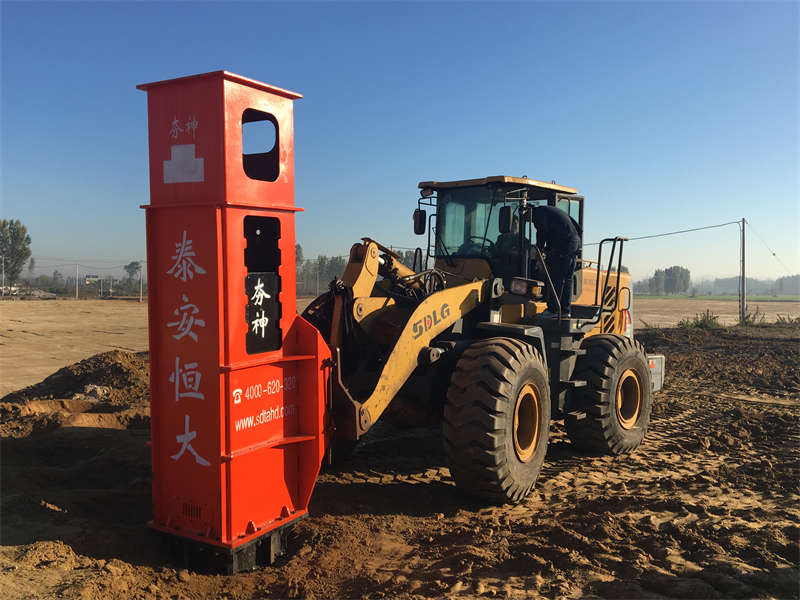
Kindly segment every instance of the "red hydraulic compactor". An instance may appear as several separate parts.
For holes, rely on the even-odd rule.
[[[153,529],[172,535],[188,553],[222,560],[230,573],[271,561],[282,552],[285,527],[305,515],[326,447],[327,393],[329,349],[319,332],[296,313],[295,238],[294,171],[293,146],[293,102],[301,95],[224,71],[210,73],[137,86],[147,92],[148,105],[151,202],[146,208],[150,338]]]

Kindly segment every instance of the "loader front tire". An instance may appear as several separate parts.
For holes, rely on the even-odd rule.
[[[513,338],[492,338],[476,342],[466,349],[457,364],[452,376],[444,412],[443,433],[445,451],[449,460],[450,470],[458,488],[473,496],[494,503],[519,502],[529,494],[540,472],[547,451],[550,417],[550,397],[547,371],[540,354],[529,344]]]
[[[575,388],[573,406],[583,408],[567,415],[565,422],[567,433],[572,443],[581,450],[599,453],[621,454],[632,451],[641,444],[649,425],[652,403],[652,387],[650,373],[644,348],[641,344],[621,335],[609,334],[599,334],[584,339],[582,347],[587,353],[579,357],[574,370],[573,379],[587,381],[586,386]]]

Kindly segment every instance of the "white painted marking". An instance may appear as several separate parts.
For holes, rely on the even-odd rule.
[[[171,145],[171,159],[163,161],[164,177],[164,183],[200,182],[204,182],[204,159],[195,157],[196,148],[195,144]]]

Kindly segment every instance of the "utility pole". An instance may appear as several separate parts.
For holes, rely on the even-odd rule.
[[[75,279],[75,299],[77,300],[79,296],[78,295],[78,265],[76,262],[76,269],[75,274],[76,272]]]
[[[143,265],[142,261],[139,261],[139,301],[141,304],[142,300],[143,278]]]
[[[316,262],[316,296],[319,296],[319,257]]]
[[[0,289],[0,295],[5,295],[5,268],[4,270],[5,259],[4,255],[0,258],[2,258],[2,286]]]
[[[100,288],[100,292],[99,296],[102,300],[103,292],[103,280],[101,277],[99,280]]]
[[[113,274],[110,275],[109,292],[109,296],[110,298],[113,294]]]
[[[745,218],[741,218],[741,223],[740,262],[741,260],[740,269],[740,324],[744,324],[746,317],[746,281],[745,258],[745,226],[746,222]]]

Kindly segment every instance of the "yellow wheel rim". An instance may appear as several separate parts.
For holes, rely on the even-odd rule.
[[[540,398],[537,388],[531,384],[526,384],[519,393],[515,406],[513,424],[513,439],[516,453],[520,461],[524,463],[528,462],[532,459],[538,442],[540,423]]]
[[[616,393],[616,411],[619,422],[622,428],[628,430],[634,426],[638,419],[641,408],[641,387],[638,376],[634,370],[628,369],[623,373],[618,382]]]

